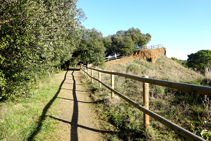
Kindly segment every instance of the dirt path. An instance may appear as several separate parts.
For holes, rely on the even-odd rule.
[[[94,141],[103,140],[100,135],[100,130],[98,130],[95,113],[93,112],[92,107],[93,102],[91,100],[87,91],[86,93],[86,88],[84,87],[82,81],[81,83],[82,76],[81,72],[78,70],[68,70],[70,71],[60,73],[56,76],[58,79],[58,83],[61,83],[61,81],[65,80],[62,85],[59,93],[56,99],[57,100],[59,100],[59,104],[55,105],[57,106],[49,110],[55,110],[60,112],[55,116],[50,117],[60,122],[59,123],[58,126],[61,127],[58,136],[61,136],[61,140],[64,141]]]

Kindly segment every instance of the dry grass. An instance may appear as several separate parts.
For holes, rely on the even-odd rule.
[[[202,95],[185,92],[150,84],[150,110],[189,130],[194,133],[207,139],[211,138],[211,126],[207,127],[211,124],[211,110],[210,97],[205,97]],[[139,111],[131,106],[121,99],[117,102],[111,102],[107,99],[110,97],[110,91],[104,87],[100,88],[98,87],[98,83],[95,82],[92,86],[95,90],[92,98],[97,101],[101,100],[105,102],[98,104],[98,109],[104,120],[108,122],[121,131],[114,135],[122,140],[139,140],[144,138],[146,140],[185,140],[185,139],[160,123],[151,118],[150,120],[151,128],[150,132],[145,132],[143,129],[142,112]],[[186,68],[171,59],[162,56],[155,64],[142,60],[138,60],[131,62],[110,66],[111,67],[105,66],[100,69],[111,71],[136,75],[141,77],[147,75],[151,78],[176,82],[184,82],[196,84],[200,84],[204,76],[196,72]],[[121,93],[139,104],[143,104],[142,92],[142,82],[137,81],[118,76],[115,76],[115,89]],[[110,74],[102,74],[102,82],[108,85],[111,85]],[[110,139],[114,137],[113,135],[106,134],[107,138]],[[98,78],[98,74],[94,71],[94,77]]]
[[[192,70],[186,68],[182,66],[176,62],[171,59],[168,58],[164,56],[157,60],[158,61],[154,64],[153,64],[144,60],[139,60],[122,64],[115,65],[110,67],[105,67],[106,70],[110,71],[112,70],[116,72],[120,72],[134,75],[134,71],[136,72],[135,74],[139,76],[149,75],[149,78],[166,80],[171,81],[177,82],[186,81],[193,81],[197,79],[202,79],[203,77],[203,75]],[[128,68],[132,65],[136,65],[138,66],[133,69],[138,69],[132,71]]]

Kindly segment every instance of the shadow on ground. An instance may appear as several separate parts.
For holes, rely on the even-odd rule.
[[[101,100],[99,101],[90,102],[84,101],[79,101],[77,102],[84,103],[99,103],[104,101],[105,100]],[[57,97],[57,98],[67,100],[73,101],[75,100],[71,99],[61,97]]]
[[[133,130],[129,131],[131,130],[120,129],[120,131],[108,131],[100,130],[88,127],[81,125],[78,124],[78,102],[87,103],[98,103],[103,101],[90,102],[80,101],[77,100],[76,91],[76,84],[74,76],[74,72],[77,71],[79,71],[79,69],[69,69],[65,74],[64,78],[59,87],[59,88],[52,99],[50,100],[44,108],[42,114],[39,118],[38,122],[37,123],[37,127],[26,140],[29,141],[35,140],[34,139],[34,138],[39,132],[40,131],[44,121],[45,121],[46,117],[49,117],[55,120],[61,121],[62,122],[67,123],[71,125],[71,141],[78,141],[78,133],[77,129],[78,127],[82,128],[95,132],[105,133],[106,134],[117,135],[124,140],[128,138],[124,135],[128,135],[128,133],[137,136],[136,134],[138,133],[139,134],[141,133],[141,136],[143,136],[143,132],[142,134],[139,130],[139,132],[135,132],[135,135]],[[50,107],[56,99],[56,98],[60,98],[61,99],[74,101],[73,112],[72,118],[71,122],[48,115],[46,115],[47,112]],[[72,89],[73,99],[70,99],[59,97],[58,96],[66,79],[68,71],[72,71],[73,88]],[[126,131],[127,133],[127,134],[125,133]]]
[[[50,100],[44,108],[42,114],[39,118],[38,123],[37,121],[37,126],[31,134],[31,135],[25,140],[30,141],[34,140],[34,138],[39,132],[40,131],[43,124],[47,116],[53,118],[53,119],[61,121],[66,123],[71,124],[71,140],[74,141],[78,141],[78,135],[77,128],[79,127],[96,132],[107,133],[113,134],[115,132],[111,131],[112,132],[99,130],[92,128],[81,125],[78,125],[78,102],[89,103],[97,103],[95,102],[91,102],[77,101],[76,90],[76,85],[74,75],[74,71],[78,71],[81,69],[69,69],[65,74],[64,78],[59,87],[59,88],[52,99]],[[70,100],[74,101],[73,112],[72,118],[71,122],[67,121],[51,116],[46,115],[46,114],[48,110],[56,99],[57,98],[61,98],[57,96],[59,94],[66,79],[68,71],[73,71],[72,73],[73,87],[72,91],[73,97],[73,99],[67,99],[65,100]],[[60,99],[64,99],[66,98],[62,98]]]
[[[27,139],[27,141],[29,141],[33,140],[33,139],[37,134],[40,130],[43,124],[44,119],[45,121],[46,115],[46,114],[48,110],[55,100],[60,92],[61,89],[64,82],[65,82],[68,71],[65,73],[65,74],[64,78],[59,87],[59,88],[54,96],[47,104],[44,108],[42,114],[39,118],[38,123],[37,121],[38,125],[36,129],[35,129]]]
[[[103,133],[115,134],[119,132],[109,131],[100,130],[92,128],[77,124],[76,126],[79,127],[89,130],[96,132]],[[72,122],[66,121],[62,119],[54,117],[49,115],[50,119],[51,118],[59,121],[70,124],[72,127],[73,123]],[[74,141],[76,140],[71,140]]]

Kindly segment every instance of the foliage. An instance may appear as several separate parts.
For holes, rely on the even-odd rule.
[[[128,67],[127,65],[127,73],[129,71],[136,75],[140,73],[142,69],[141,69],[140,65],[139,65],[136,63],[132,64],[131,63]]]
[[[76,58],[73,58],[79,61],[77,62],[82,62],[85,64],[90,64],[99,65],[103,63],[104,63],[105,51],[105,49],[102,38],[102,33],[93,28],[94,29],[84,29],[83,32],[79,46],[75,51],[73,55]]]
[[[131,28],[126,31],[121,30],[119,31],[114,35],[109,35],[109,36],[104,38],[103,41],[106,48],[106,55],[111,55],[109,54],[115,53],[128,56],[132,54],[135,50],[135,47],[138,46],[142,46],[146,44],[151,40],[151,36],[149,33],[145,34],[141,33],[140,29]]]
[[[187,63],[188,67],[195,68],[203,73],[204,73],[204,68],[205,66],[209,68],[211,68],[211,51],[209,50],[201,50],[195,53],[191,53],[193,54],[188,55]]]
[[[103,38],[103,43],[106,48],[106,52],[105,50],[106,56],[107,56],[113,53],[114,52],[116,52],[115,48],[113,47],[112,36],[110,35],[108,36]]]
[[[113,45],[113,47],[115,51],[116,52],[120,54],[125,55],[127,56],[132,54],[135,50],[135,45],[132,40],[130,36],[128,36],[122,32],[118,31],[116,35],[112,37]]]
[[[187,61],[185,60],[180,60],[174,57],[170,58],[175,61],[185,67],[188,68],[187,63]]]
[[[0,99],[4,96],[5,92],[5,89],[4,91],[6,81],[4,75],[0,69],[0,90],[1,92]]]
[[[83,11],[76,7],[76,1],[68,0],[59,1],[55,0],[14,0],[10,1],[6,0],[2,0],[0,3],[1,22],[0,20],[0,64],[0,76],[4,83],[0,85],[0,96],[8,97],[17,96],[26,96],[31,87],[38,79],[40,75],[45,72],[51,72],[54,66],[60,65],[71,58],[73,52],[78,45],[80,38],[80,21],[83,17]],[[3,95],[4,92],[7,95]]]
[[[139,46],[142,46],[148,43],[151,39],[151,35],[149,33],[143,34],[141,33],[140,29],[136,28],[138,29],[132,28],[131,28],[127,30],[125,34],[128,35],[132,38],[133,42]]]
[[[174,57],[170,58],[180,64],[181,62],[176,58]]]

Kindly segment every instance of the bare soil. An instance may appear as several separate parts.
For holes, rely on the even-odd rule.
[[[60,73],[55,76],[59,79],[57,83],[61,83],[61,89],[56,99],[59,100],[59,104],[58,104],[50,109],[52,112],[52,110],[59,111],[59,112],[56,116],[52,116],[50,117],[56,120],[59,121],[58,128],[59,128],[58,137],[59,138],[63,141],[94,141],[103,140],[99,130],[98,123],[96,118],[96,114],[93,109],[93,103],[90,97],[90,94],[83,84],[81,80],[82,79],[82,75],[80,71],[78,70],[68,70],[70,71]],[[62,83],[63,79],[65,81]]]
[[[159,57],[160,58],[162,56],[166,56],[166,48],[162,47],[164,48],[150,49],[148,49],[144,51],[138,50],[140,51],[133,52],[135,53],[130,56],[115,60],[107,62],[105,63],[109,66],[111,66],[117,64],[125,63],[136,60],[146,60],[150,62],[155,63]]]

